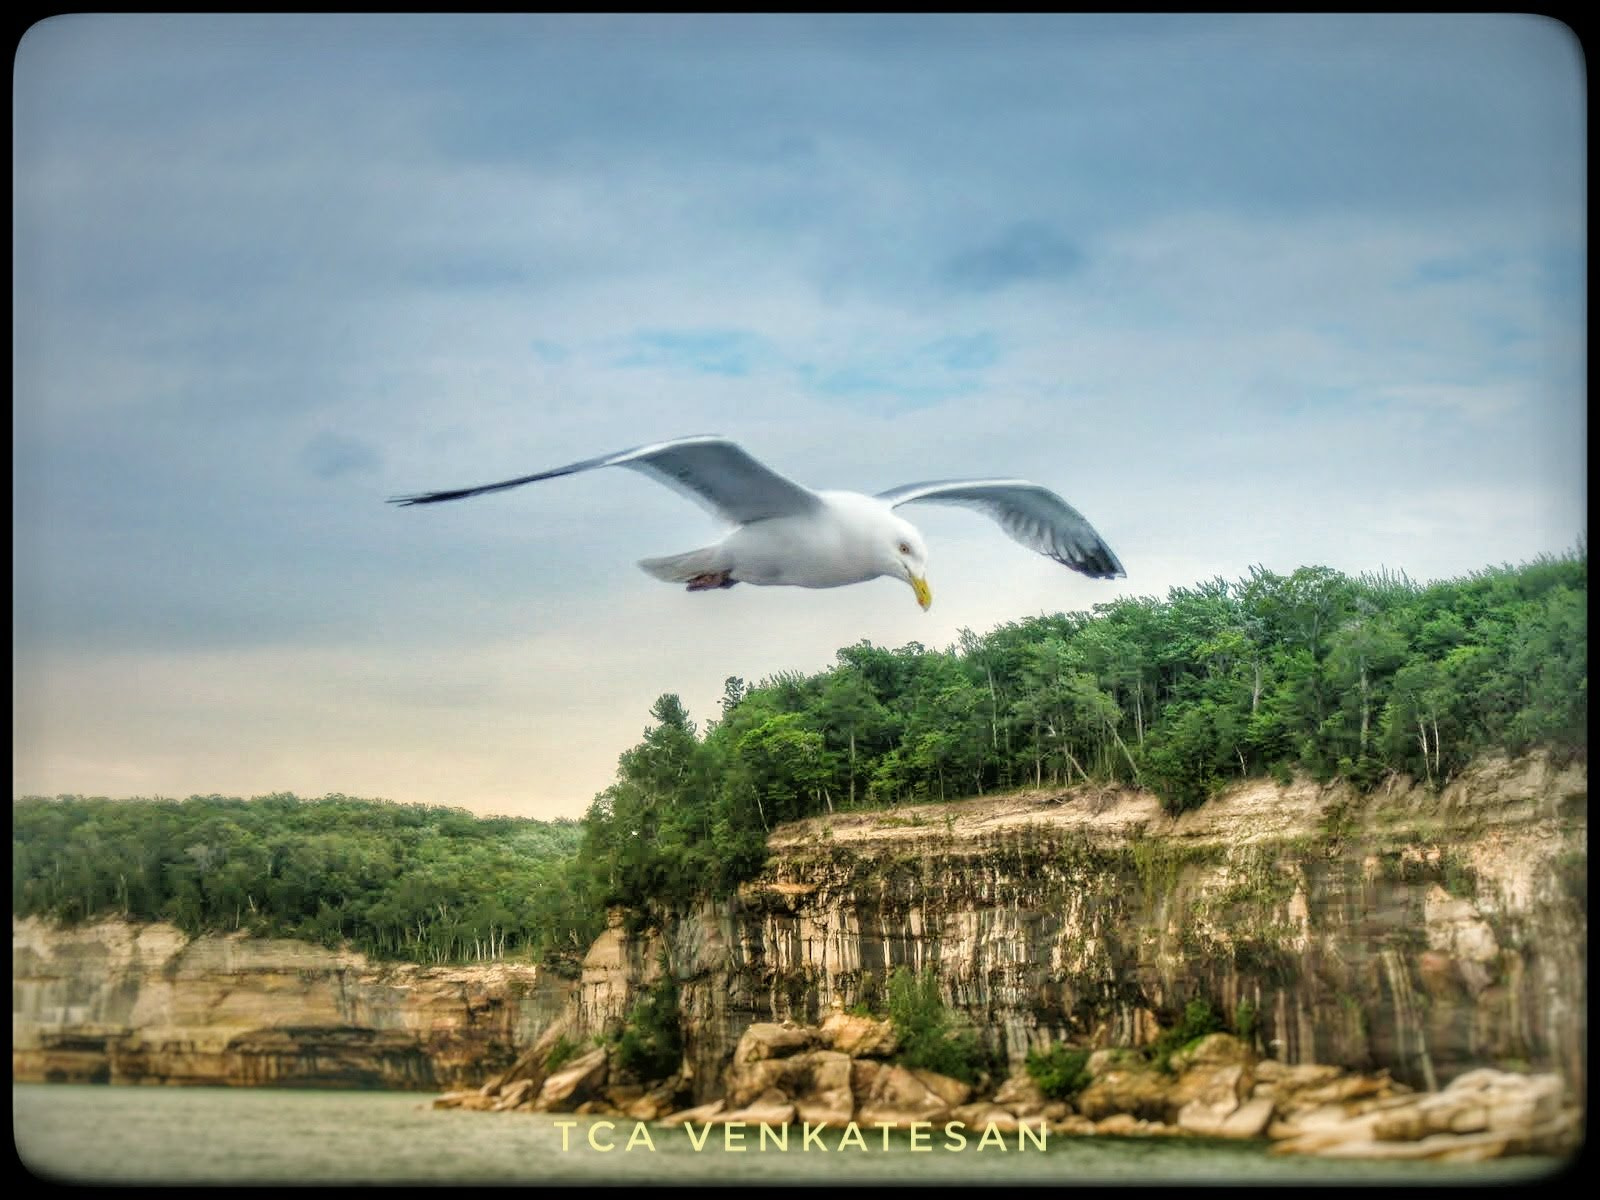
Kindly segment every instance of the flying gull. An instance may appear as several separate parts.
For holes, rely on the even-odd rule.
[[[924,611],[932,604],[925,573],[926,547],[918,530],[893,510],[910,503],[956,504],[984,512],[1017,542],[1093,579],[1123,577],[1122,564],[1087,520],[1054,492],[1022,479],[955,479],[908,484],[873,495],[844,491],[812,491],[778,474],[725,437],[701,435],[655,443],[496,483],[392,498],[392,504],[418,505],[457,500],[602,467],[623,466],[642,472],[697,502],[736,527],[716,544],[677,555],[642,560],[638,565],[660,580],[686,584],[689,592],[731,587],[738,583],[825,588],[856,584],[882,575],[907,581]]]

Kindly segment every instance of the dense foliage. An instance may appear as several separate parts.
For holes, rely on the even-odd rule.
[[[656,1080],[668,1078],[679,1068],[684,1053],[677,983],[667,963],[663,960],[661,975],[653,985],[642,990],[627,1016],[616,1046],[618,1065],[641,1080]]]
[[[1071,1100],[1093,1081],[1087,1066],[1091,1050],[1058,1043],[1043,1051],[1030,1051],[1025,1060],[1026,1070],[1046,1098],[1052,1100]]]
[[[780,675],[753,687],[729,678],[718,721],[701,737],[676,695],[661,696],[642,742],[622,756],[617,783],[596,799],[585,819],[581,868],[607,898],[639,909],[729,887],[759,868],[766,832],[781,821],[857,806],[947,800],[999,789],[1058,786],[1085,779],[1136,783],[1155,790],[1171,812],[1194,807],[1228,781],[1269,772],[1285,780],[1295,769],[1368,787],[1393,771],[1439,786],[1478,753],[1546,746],[1563,755],[1584,752],[1587,714],[1586,551],[1424,586],[1389,573],[1351,578],[1321,566],[1173,589],[1164,600],[1125,597],[1083,613],[1030,617],[938,652],[914,643],[893,651],[863,642],[839,651],[835,667],[815,675]]]
[[[281,793],[248,801],[211,796],[183,800],[23,799],[13,807],[13,909],[18,915],[43,915],[70,922],[101,915],[172,921],[190,933],[238,930],[336,945],[344,941],[377,956],[425,962],[583,953],[603,922],[603,909],[568,871],[582,832],[576,822],[476,817],[464,811],[334,797],[308,801]]]
[[[936,972],[929,970],[919,974],[900,967],[890,977],[888,983],[888,1015],[895,1028],[898,1045],[894,1061],[906,1067],[925,1069],[971,1084],[977,1083],[979,1074],[990,1066],[990,1057],[973,1030],[960,1027],[952,1010],[942,1001]]]
[[[1171,1071],[1170,1058],[1175,1052],[1185,1049],[1209,1034],[1223,1031],[1223,1022],[1207,1000],[1196,997],[1187,1003],[1181,1018],[1175,1026],[1163,1029],[1146,1049],[1152,1060],[1160,1069]]]

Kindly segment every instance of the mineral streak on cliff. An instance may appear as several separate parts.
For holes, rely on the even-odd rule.
[[[666,917],[663,934],[632,935],[619,917],[595,944],[584,966],[578,1027],[594,1032],[620,1021],[635,989],[655,976],[663,947],[678,977],[696,1097],[716,1098],[722,1068],[743,1030],[756,1021],[819,1022],[833,1007],[881,1003],[886,976],[898,966],[937,971],[945,995],[1017,1065],[1030,1049],[1063,1039],[1100,1046],[1145,1044],[1197,996],[1252,1030],[1264,1051],[1286,1062],[1383,1069],[1416,1088],[1438,1087],[1477,1065],[1560,1071],[1581,1099],[1586,1059],[1586,768],[1536,757],[1483,763],[1438,793],[1400,779],[1366,796],[1339,785],[1247,783],[1174,820],[1145,792],[1076,789],[809,819],[774,831],[767,870],[732,899]]]
[[[416,1088],[474,1085],[511,1063],[565,1005],[574,985],[531,966],[434,967],[373,963],[358,953],[340,953],[295,941],[229,935],[190,939],[170,924],[134,925],[116,919],[64,930],[31,919],[13,922],[13,1076],[16,1081],[106,1082]]]

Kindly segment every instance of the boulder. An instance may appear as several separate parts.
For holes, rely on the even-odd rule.
[[[570,1028],[569,1022],[564,1019],[554,1022],[544,1030],[534,1044],[521,1054],[509,1069],[485,1083],[481,1090],[486,1095],[496,1095],[512,1084],[526,1080],[532,1080],[535,1092],[543,1084],[549,1073],[544,1064],[559,1042],[568,1035]]]
[[[949,1119],[951,1106],[909,1069],[897,1066],[884,1066],[876,1073],[866,1098],[859,1106],[857,1120],[862,1125],[888,1124],[896,1128],[908,1128],[915,1122],[942,1123]]]
[[[970,1130],[982,1130],[986,1127],[992,1125],[1000,1132],[1007,1133],[1015,1132],[1019,1123],[1015,1114],[994,1104],[982,1101],[960,1106],[952,1111],[950,1119],[960,1122]]]
[[[1354,1075],[1340,1076],[1322,1084],[1297,1090],[1290,1095],[1285,1094],[1283,1080],[1278,1083],[1277,1099],[1280,1109],[1292,1101],[1292,1106],[1315,1106],[1333,1103],[1343,1103],[1368,1098],[1381,1098],[1410,1090],[1403,1085],[1397,1084],[1389,1078],[1385,1070],[1373,1075]]]
[[[1268,1059],[1258,1062],[1253,1072],[1259,1081],[1273,1084],[1276,1094],[1287,1095],[1330,1082],[1343,1074],[1342,1069],[1336,1066],[1315,1064],[1303,1064],[1289,1065]]]
[[[1442,1092],[1429,1094],[1401,1093],[1375,1099],[1326,1103],[1269,1128],[1269,1134],[1282,1138],[1273,1149],[1275,1153],[1315,1154],[1326,1157],[1396,1159],[1428,1158],[1450,1161],[1471,1161],[1517,1153],[1561,1154],[1576,1146],[1581,1122],[1576,1111],[1562,1109],[1562,1083],[1556,1075],[1526,1076],[1500,1072],[1473,1071],[1455,1081]]]
[[[852,1063],[848,1055],[836,1051],[818,1050],[810,1052],[808,1068],[800,1087],[792,1094],[798,1119],[816,1126],[842,1127],[851,1121],[855,1108],[855,1100],[851,1085]]]
[[[792,1095],[803,1089],[809,1056],[798,1055],[786,1058],[768,1058],[747,1062],[737,1059],[729,1066],[725,1075],[725,1091],[729,1107],[739,1107],[750,1103],[764,1092],[775,1090]]]
[[[1085,1070],[1093,1079],[1112,1070],[1119,1069],[1135,1069],[1145,1064],[1145,1058],[1139,1051],[1120,1047],[1096,1050],[1090,1055],[1085,1064]]]
[[[973,1089],[970,1085],[956,1079],[932,1071],[919,1068],[912,1068],[913,1075],[929,1089],[941,1098],[948,1107],[953,1108],[967,1103],[972,1097]]]
[[[773,1089],[756,1098],[754,1102],[741,1108],[720,1111],[704,1119],[710,1124],[724,1124],[741,1122],[746,1124],[780,1126],[789,1124],[795,1119],[796,1108],[783,1093]]]
[[[1139,1119],[1128,1113],[1118,1112],[1105,1117],[1095,1124],[1097,1134],[1119,1136],[1131,1136],[1140,1124]]]
[[[594,1097],[604,1083],[607,1075],[607,1054],[605,1048],[597,1048],[573,1061],[544,1080],[533,1107],[538,1112],[571,1112]]]
[[[813,1032],[792,1022],[780,1023],[757,1023],[750,1026],[741,1037],[734,1054],[734,1063],[741,1065],[771,1059],[784,1058],[809,1048],[814,1044]]]
[[[1081,1114],[1098,1123],[1115,1114],[1127,1114],[1137,1119],[1162,1121],[1167,1112],[1170,1079],[1154,1069],[1123,1070],[1114,1069],[1106,1072],[1082,1091],[1075,1102]]]
[[[898,1036],[891,1021],[835,1011],[826,1018],[818,1031],[818,1039],[823,1046],[853,1057],[889,1057],[898,1047]]]
[[[853,1059],[851,1063],[851,1090],[857,1107],[867,1099],[878,1076],[884,1068],[884,1064],[871,1060]]]
[[[1070,1114],[1059,1121],[1051,1123],[1050,1128],[1051,1133],[1073,1136],[1092,1136],[1099,1132],[1095,1124],[1087,1118],[1077,1114]]]
[[[1174,1073],[1180,1074],[1200,1066],[1252,1066],[1256,1060],[1256,1056],[1251,1048],[1234,1035],[1219,1032],[1204,1036],[1191,1045],[1173,1053],[1168,1060]]]
[[[496,1097],[483,1094],[481,1089],[447,1093],[434,1099],[431,1107],[441,1109],[459,1108],[466,1110],[487,1111],[495,1107],[497,1101]]]
[[[1170,1123],[1176,1122],[1197,1133],[1214,1133],[1225,1119],[1237,1109],[1243,1100],[1249,1098],[1253,1082],[1246,1066],[1237,1063],[1230,1065],[1196,1065],[1186,1070],[1172,1083],[1167,1095],[1165,1120]],[[1179,1121],[1179,1113],[1188,1113],[1187,1119]]]
[[[493,1100],[492,1111],[506,1111],[534,1101],[538,1094],[533,1078],[525,1078],[502,1088],[498,1097]]]
[[[654,1121],[673,1111],[675,1100],[684,1086],[682,1079],[676,1077],[651,1089],[642,1096],[623,1107],[623,1114],[635,1120]]]
[[[1273,1116],[1274,1106],[1271,1099],[1247,1099],[1236,1110],[1223,1120],[1215,1135],[1226,1138],[1250,1139],[1263,1137]]]
[[[995,1093],[994,1102],[1010,1110],[1018,1116],[1034,1116],[1042,1113],[1049,1101],[1031,1075],[1024,1071],[1009,1076]]]

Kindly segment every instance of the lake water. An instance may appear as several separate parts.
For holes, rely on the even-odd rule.
[[[791,1131],[789,1151],[761,1147],[758,1130],[746,1130],[743,1151],[729,1147],[715,1128],[697,1152],[684,1129],[645,1125],[649,1145],[627,1119],[591,1130],[608,1152],[589,1145],[589,1118],[432,1110],[429,1096],[416,1093],[53,1085],[13,1085],[14,1133],[19,1158],[37,1175],[55,1181],[89,1183],[607,1183],[678,1184],[702,1182],[797,1183],[1000,1183],[1078,1185],[1094,1183],[1507,1184],[1539,1180],[1561,1169],[1562,1160],[1525,1158],[1474,1164],[1336,1162],[1266,1154],[1267,1143],[1051,1137],[1044,1151],[1006,1139],[1007,1149],[979,1148],[974,1130],[963,1150],[949,1150],[937,1129],[924,1150],[914,1149],[908,1136],[864,1129],[864,1148],[840,1147],[841,1132],[823,1134],[823,1148],[800,1149],[800,1131]],[[564,1132],[557,1121],[578,1122]]]

